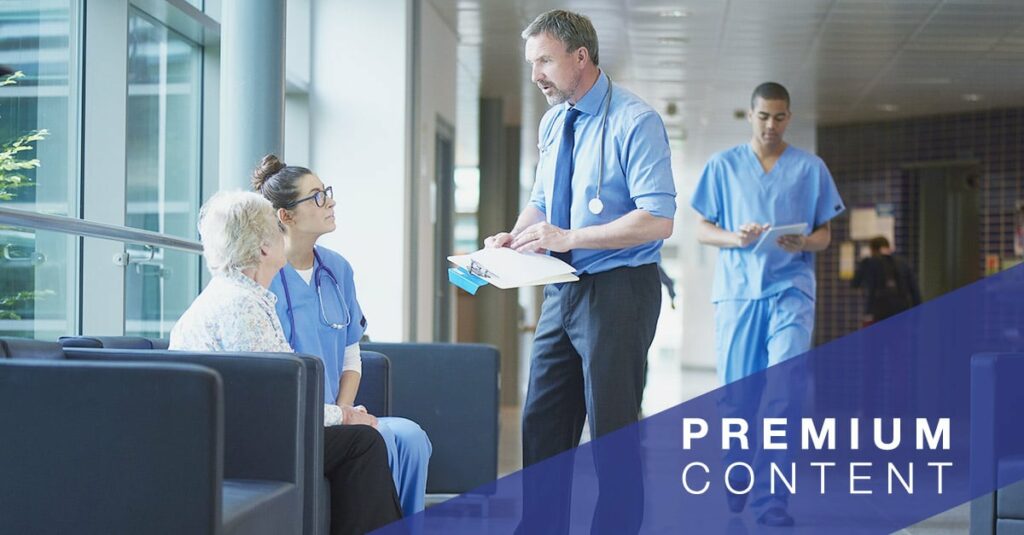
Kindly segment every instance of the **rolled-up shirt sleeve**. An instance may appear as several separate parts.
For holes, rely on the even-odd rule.
[[[528,205],[533,206],[546,215],[546,205],[542,180],[538,177],[534,183]]]
[[[638,209],[644,210],[655,216],[672,219],[675,215],[676,207],[676,193],[671,166],[671,158],[667,135],[663,122],[658,114],[649,110],[637,117],[633,126],[627,135],[624,145],[626,158],[625,172],[631,198]]]

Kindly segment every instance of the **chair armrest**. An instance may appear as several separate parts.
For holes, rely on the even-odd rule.
[[[463,493],[493,481],[497,475],[500,355],[494,346],[480,344],[404,343],[361,343],[362,350],[382,353],[390,359],[393,390],[392,414],[411,419],[420,425],[429,436],[433,447],[428,474],[427,493]]]
[[[302,362],[292,354],[266,353],[209,353],[181,351],[97,349],[66,348],[65,353],[69,359],[104,361],[158,361],[185,362],[209,367],[221,375],[224,386],[224,477],[238,479],[261,479],[291,482],[301,486],[303,482],[305,413],[305,376]]]
[[[157,526],[166,532],[216,534],[221,517],[222,387],[219,376],[209,368],[179,363],[118,363],[0,359],[0,429],[6,430],[0,448],[0,512],[4,533],[147,533]]]
[[[322,430],[324,419],[324,371],[322,359],[314,356],[303,354],[296,354],[305,368],[306,386],[304,394],[305,416],[305,427],[303,435],[303,443],[305,451],[304,470],[303,531],[304,535],[318,535],[316,527],[324,514],[322,510],[324,499],[320,495],[322,487],[323,469],[324,434]]]
[[[57,340],[63,347],[83,347],[117,349],[166,349],[167,347],[165,340],[131,336],[63,336]]]
[[[10,358],[15,358],[49,360],[62,360],[65,358],[63,350],[59,344],[52,342],[31,339],[8,337],[0,337],[0,356]]]
[[[369,413],[378,416],[391,416],[391,387],[390,362],[387,356],[377,352],[361,350],[362,371],[358,393],[355,400],[355,405],[364,405]]]

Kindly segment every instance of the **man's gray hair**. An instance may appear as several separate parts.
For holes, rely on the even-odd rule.
[[[224,191],[214,195],[200,208],[198,228],[208,269],[214,275],[240,271],[258,266],[260,262],[261,247],[281,238],[281,232],[274,208],[270,202],[256,192]]]
[[[598,39],[596,31],[591,21],[587,16],[564,10],[551,10],[540,15],[524,29],[521,35],[524,40],[542,33],[546,33],[564,43],[568,52],[572,52],[582,47],[587,49],[594,65],[599,65],[598,44]]]

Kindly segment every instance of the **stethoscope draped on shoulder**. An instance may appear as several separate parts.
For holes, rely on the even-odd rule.
[[[323,324],[332,329],[339,330],[347,328],[351,319],[349,310],[342,293],[339,282],[331,269],[323,263],[318,251],[314,248],[315,267],[312,280],[315,285],[320,311],[320,319]],[[288,341],[294,348],[294,340],[296,329],[296,325],[288,283],[284,267],[279,272],[285,297],[290,329]],[[340,310],[336,311],[337,315],[328,313],[325,307],[326,302],[329,309],[334,302],[340,303]],[[333,291],[335,295],[325,301],[323,292],[324,282],[326,282],[328,292]]]
[[[594,215],[599,215],[603,212],[604,205],[601,199],[601,190],[603,182],[605,162],[605,146],[607,125],[610,105],[612,94],[612,82],[610,76],[602,71],[602,73],[608,81],[608,87],[604,96],[601,117],[601,126],[598,176],[595,196],[588,203],[588,210]],[[565,119],[563,115],[563,126]]]

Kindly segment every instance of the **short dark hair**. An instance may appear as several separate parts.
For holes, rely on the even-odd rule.
[[[869,247],[873,255],[879,253],[881,249],[890,247],[890,243],[886,237],[882,236],[878,236],[869,240]]]
[[[780,84],[775,82],[765,82],[756,87],[751,95],[750,108],[754,110],[756,98],[760,97],[764,100],[785,100],[788,109],[790,106],[790,95],[786,88]]]
[[[567,52],[572,52],[582,47],[587,49],[591,60],[595,66],[599,64],[598,45],[597,33],[590,19],[584,15],[564,10],[551,10],[538,16],[523,31],[521,36],[524,40],[542,33],[547,33],[565,44]]]

